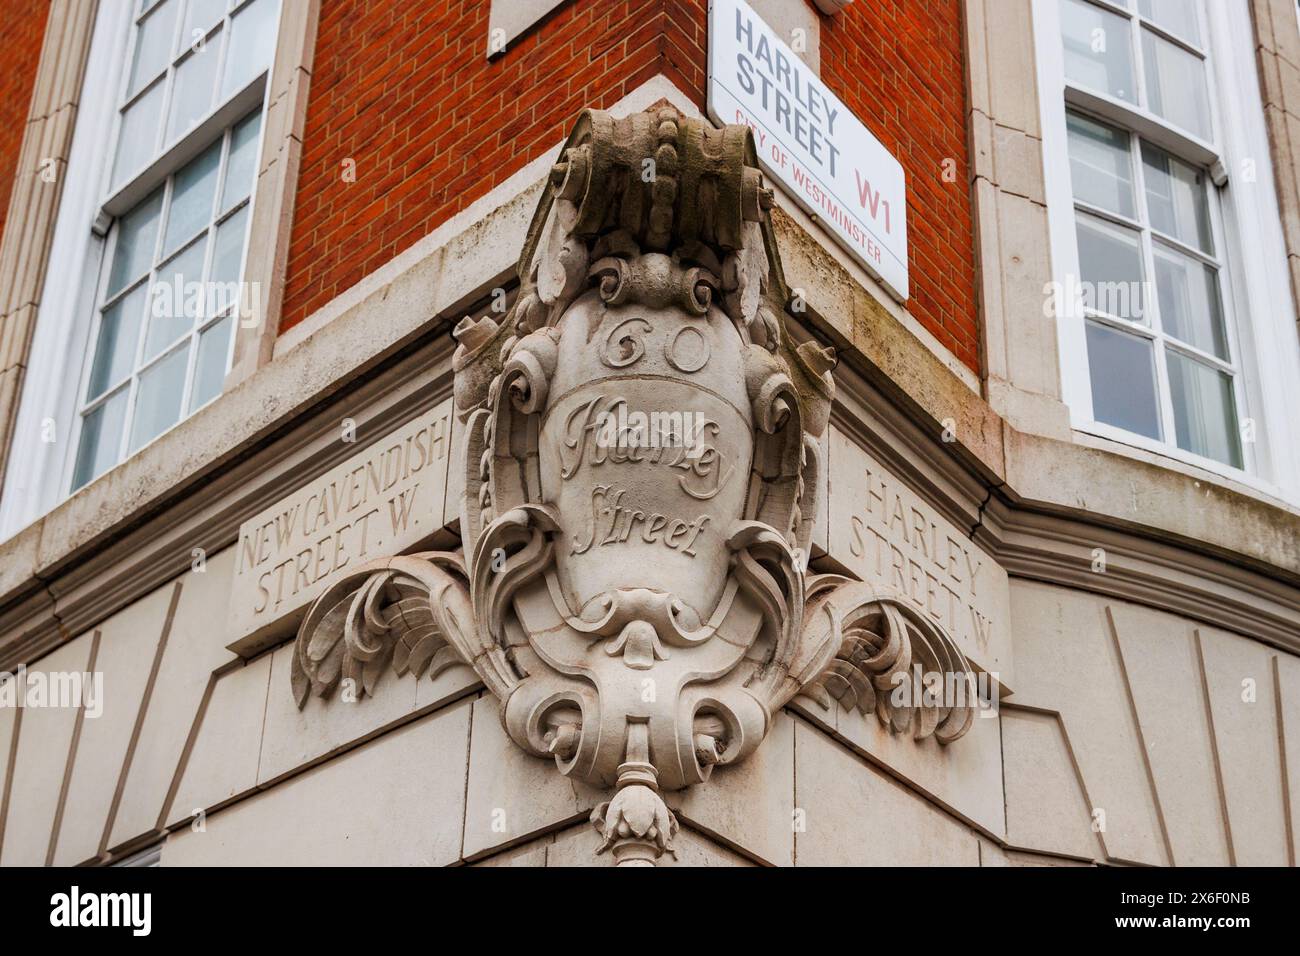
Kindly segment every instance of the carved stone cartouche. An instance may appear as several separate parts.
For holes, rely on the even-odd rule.
[[[358,567],[318,598],[301,626],[292,672],[299,705],[350,678],[359,693],[372,693],[383,667],[419,675],[465,661],[500,700],[504,729],[519,746],[573,776],[615,792],[591,817],[619,865],[650,865],[671,846],[678,825],[660,793],[705,783],[714,767],[741,761],[760,744],[780,707],[798,693],[875,712],[892,730],[947,742],[966,732],[974,709],[916,695],[900,706],[892,692],[920,671],[972,682],[971,669],[951,639],[923,615],[848,578],[807,575],[809,541],[822,469],[817,439],[828,423],[833,353],[810,341],[795,348],[781,319],[788,298],[751,136],[744,126],[715,127],[662,106],[620,119],[595,110],[582,113],[543,194],[519,259],[520,291],[508,315],[461,322],[453,365],[465,471],[458,552],[398,556]]]

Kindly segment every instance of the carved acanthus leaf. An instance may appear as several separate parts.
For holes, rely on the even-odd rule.
[[[812,664],[803,671],[811,674],[798,691],[828,710],[833,698],[846,708],[874,714],[894,733],[909,733],[918,740],[933,736],[940,743],[947,744],[968,732],[978,705],[977,688],[973,669],[953,640],[918,611],[897,597],[876,593],[872,586],[835,575],[824,575],[812,580],[804,621],[803,643],[814,652],[803,659]]]
[[[599,804],[589,818],[602,837],[602,842],[596,853],[602,853],[619,843],[638,843],[656,858],[666,852],[674,853],[672,842],[678,830],[678,822],[658,793],[646,785],[631,785],[618,790],[613,799]]]
[[[475,638],[468,584],[460,555],[434,552],[386,559],[359,566],[316,600],[299,630],[290,673],[294,696],[300,709],[312,693],[326,698],[343,680],[350,680],[356,693],[372,695],[385,667],[391,666],[396,675],[435,676],[455,663],[475,663]]]

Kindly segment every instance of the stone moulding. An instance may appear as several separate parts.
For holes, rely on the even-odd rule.
[[[661,793],[706,783],[714,767],[741,761],[759,746],[780,707],[798,694],[873,711],[893,731],[950,742],[969,729],[976,701],[920,693],[936,675],[973,688],[973,671],[951,638],[929,620],[855,580],[806,570],[822,467],[817,439],[827,427],[834,353],[810,341],[795,348],[781,318],[788,298],[751,134],[744,126],[715,127],[660,106],[622,119],[591,110],[581,114],[537,207],[519,261],[520,293],[508,314],[461,322],[453,365],[465,470],[458,551],[391,557],[357,567],[314,602],[299,630],[291,678],[298,706],[347,682],[357,696],[373,693],[384,668],[420,676],[463,661],[499,699],[506,733],[524,750],[612,794],[591,816],[618,865],[650,865],[671,848],[677,824]]]

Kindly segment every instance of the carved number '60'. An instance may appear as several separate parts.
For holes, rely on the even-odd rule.
[[[631,318],[619,323],[612,328],[601,350],[600,357],[602,362],[612,368],[622,368],[634,364],[645,354],[644,334],[653,331],[651,324],[643,318]]]

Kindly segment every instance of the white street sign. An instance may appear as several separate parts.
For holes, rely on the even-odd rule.
[[[753,129],[760,164],[901,302],[908,298],[908,268],[905,177],[902,166],[773,30],[742,0],[710,0],[708,110],[712,120],[724,124],[743,123]]]

